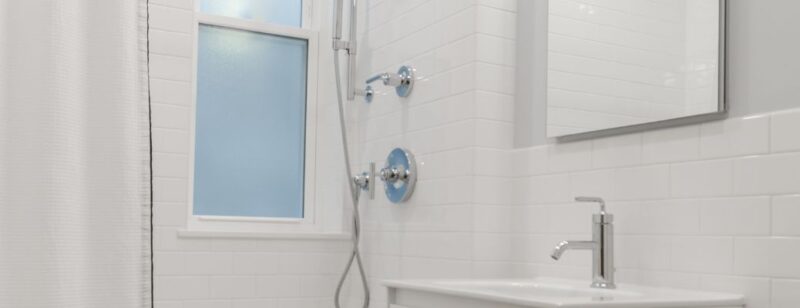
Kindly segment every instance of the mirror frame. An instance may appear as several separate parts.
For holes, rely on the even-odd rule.
[[[719,65],[718,74],[718,107],[716,112],[705,113],[656,121],[597,130],[559,136],[547,137],[549,139],[554,139],[560,142],[574,141],[608,136],[625,134],[650,130],[701,123],[726,118],[729,110],[726,98],[726,91],[727,75],[726,71],[727,63],[727,15],[728,11],[727,0],[719,0],[719,20],[718,61]]]

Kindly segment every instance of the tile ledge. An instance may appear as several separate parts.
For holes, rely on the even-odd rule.
[[[343,241],[351,239],[351,233],[315,232],[302,233],[300,232],[291,233],[271,232],[244,232],[222,231],[192,230],[184,229],[178,231],[178,237],[185,238],[201,238],[224,239],[252,239],[275,240],[322,240]]]

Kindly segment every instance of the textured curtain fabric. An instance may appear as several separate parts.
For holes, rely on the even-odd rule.
[[[147,17],[145,0],[0,0],[0,308],[48,307],[69,308],[137,308],[150,306],[150,173],[147,74]]]

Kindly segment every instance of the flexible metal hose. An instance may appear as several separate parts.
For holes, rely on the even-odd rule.
[[[339,58],[339,54],[336,50],[334,53],[334,62],[337,98],[343,150],[347,180],[353,206],[353,227],[352,242],[353,248],[337,286],[334,300],[336,308],[341,308],[340,300],[342,289],[353,263],[356,263],[360,276],[364,291],[364,297],[363,308],[368,308],[370,300],[370,291],[359,248],[361,226],[359,210],[359,198],[360,192],[353,181],[352,171],[350,161],[345,121],[344,104],[342,96]]]

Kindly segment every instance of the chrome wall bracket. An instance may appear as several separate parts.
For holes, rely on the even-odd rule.
[[[366,80],[367,86],[365,90],[365,98],[367,102],[372,102],[374,95],[374,90],[370,84],[377,81],[382,81],[383,84],[387,86],[395,87],[396,94],[400,97],[408,97],[412,91],[415,81],[415,69],[407,64],[399,68],[398,73],[384,73],[376,75]]]

